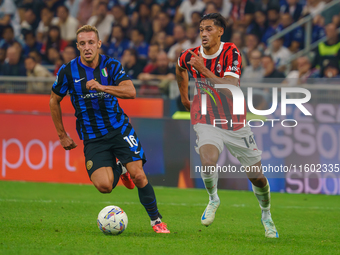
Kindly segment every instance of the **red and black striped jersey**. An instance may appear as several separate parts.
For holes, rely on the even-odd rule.
[[[225,124],[216,124],[216,126],[227,130],[231,130],[235,131],[243,127],[246,119],[246,103],[244,99],[245,111],[243,115],[233,115],[233,98],[228,98],[223,94],[214,89],[208,89],[214,86],[207,81],[203,75],[198,72],[195,68],[188,63],[193,55],[188,50],[184,50],[181,54],[178,60],[179,67],[187,70],[195,80],[195,84],[197,91],[197,95],[194,96],[193,102],[191,108],[191,121],[193,125],[198,123],[209,124],[213,124],[215,119],[221,119],[229,121]],[[226,43],[222,42],[219,49],[214,55],[205,55],[203,51],[203,47],[201,46],[191,49],[195,54],[199,53],[203,57],[205,66],[218,77],[231,76],[237,78],[241,76],[242,60],[241,55],[236,46],[232,43]],[[206,111],[206,115],[202,115],[201,104],[202,95],[208,93],[206,97],[207,108]]]

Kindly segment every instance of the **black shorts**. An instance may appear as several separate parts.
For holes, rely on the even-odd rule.
[[[121,163],[125,164],[134,161],[142,160],[144,166],[146,160],[145,153],[137,136],[133,128],[129,122],[118,129],[110,132],[102,137],[88,140],[84,141],[84,151],[86,168],[90,178],[94,171],[102,167],[112,167],[113,169],[117,167],[116,162],[116,157]]]

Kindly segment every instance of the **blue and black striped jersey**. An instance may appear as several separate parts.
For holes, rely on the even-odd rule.
[[[120,62],[117,60],[104,55],[99,55],[99,64],[95,69],[88,67],[81,63],[80,56],[76,58],[64,65],[59,69],[55,83],[53,84],[52,91],[63,98],[69,90],[69,92],[74,109],[75,107],[76,126],[79,137],[83,140],[87,140],[101,137],[109,132],[117,129],[128,122],[128,118],[120,107],[116,97],[106,93],[86,89],[86,82],[93,79],[101,84],[107,86],[118,86],[119,83],[125,80],[131,80],[125,72]]]

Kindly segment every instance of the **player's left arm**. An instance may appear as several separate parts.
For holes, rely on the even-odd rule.
[[[198,51],[197,55],[193,52],[190,49],[189,51],[193,56],[188,63],[189,64],[193,66],[198,72],[204,76],[204,77],[209,79],[211,83],[216,84],[226,84],[231,85],[238,86],[239,80],[240,79],[230,75],[226,75],[222,78],[221,78],[217,76],[212,72],[208,69],[205,67],[203,58]],[[219,91],[225,95],[230,98],[232,97],[232,92],[228,89],[218,89]]]

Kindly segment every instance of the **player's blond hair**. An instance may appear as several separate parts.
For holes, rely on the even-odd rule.
[[[94,26],[89,25],[85,25],[81,27],[77,30],[76,35],[79,36],[77,35],[83,32],[95,32],[96,35],[99,41],[99,34],[97,28]]]

